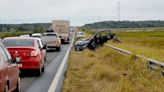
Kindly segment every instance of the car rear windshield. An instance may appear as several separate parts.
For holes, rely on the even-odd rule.
[[[57,34],[44,34],[44,36],[56,36],[57,38]]]
[[[6,46],[34,46],[34,43],[32,39],[7,39],[3,41],[3,44]]]

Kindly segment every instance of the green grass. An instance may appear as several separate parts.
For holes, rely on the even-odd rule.
[[[138,32],[115,32],[118,33],[118,36],[123,37],[162,37],[163,39],[164,35],[164,31],[142,31]]]
[[[64,82],[63,92],[163,92],[164,88],[163,83],[164,85],[164,79],[162,75],[158,72],[156,71],[152,71],[147,67],[147,63],[143,60],[139,59],[135,59],[134,56],[126,56],[119,54],[116,52],[106,47],[101,47],[103,48],[100,48],[95,51],[85,50],[82,52],[78,52],[72,51],[69,62],[68,71],[67,70],[66,78]]]
[[[152,58],[162,61],[164,61],[164,56],[163,58],[164,54],[164,31],[158,30],[154,31],[148,32],[143,31],[139,32],[115,32],[120,40],[123,42],[119,43],[114,43],[111,41],[108,43],[111,45],[121,48],[132,51],[135,54],[139,54]]]

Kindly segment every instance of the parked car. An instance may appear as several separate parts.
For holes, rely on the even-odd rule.
[[[65,43],[69,44],[69,34],[59,34],[60,40],[61,38],[61,43],[64,44]]]
[[[59,37],[58,33],[54,32],[46,32],[48,33],[43,33],[43,38],[42,38],[44,43],[47,45],[47,50],[55,50],[60,51],[61,43],[61,39]]]
[[[0,45],[0,92],[10,92],[14,91],[19,92],[20,90],[20,79],[19,74],[20,72],[18,66],[15,64],[13,63],[15,63],[11,57],[11,56],[7,49],[1,44]]]
[[[85,33],[83,32],[78,32],[77,34],[77,38],[85,38]]]
[[[37,75],[40,76],[43,71],[44,73],[44,65],[46,58],[46,46],[43,46],[42,42],[41,44],[41,39],[37,38],[29,37],[9,37],[4,39],[3,39],[2,43],[6,46],[14,60],[20,61],[19,66],[20,70],[33,70],[37,71]]]

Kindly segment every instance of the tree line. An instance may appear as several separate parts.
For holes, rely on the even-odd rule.
[[[21,31],[25,32],[27,31],[36,32],[34,33],[39,32],[43,32],[51,26],[51,23],[33,23],[31,24],[0,24],[0,32],[23,32]]]
[[[115,28],[139,28],[154,27],[164,27],[164,21],[159,21],[161,20],[157,21],[104,21],[98,22],[87,24],[86,23],[83,27],[82,25],[82,28],[86,28],[99,29]]]

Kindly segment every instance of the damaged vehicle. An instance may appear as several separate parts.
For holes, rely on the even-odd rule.
[[[76,51],[81,51],[85,49],[90,41],[90,39],[83,39],[81,40],[76,42],[74,46]]]
[[[74,46],[76,51],[81,51],[85,49],[86,48],[90,49],[91,50],[95,50],[95,49],[100,47],[104,45],[104,43],[105,43],[109,40],[114,40],[119,41],[116,37],[116,35],[112,33],[111,34],[111,30],[102,30],[97,32],[96,32],[92,38],[90,39],[86,39],[77,41]]]

